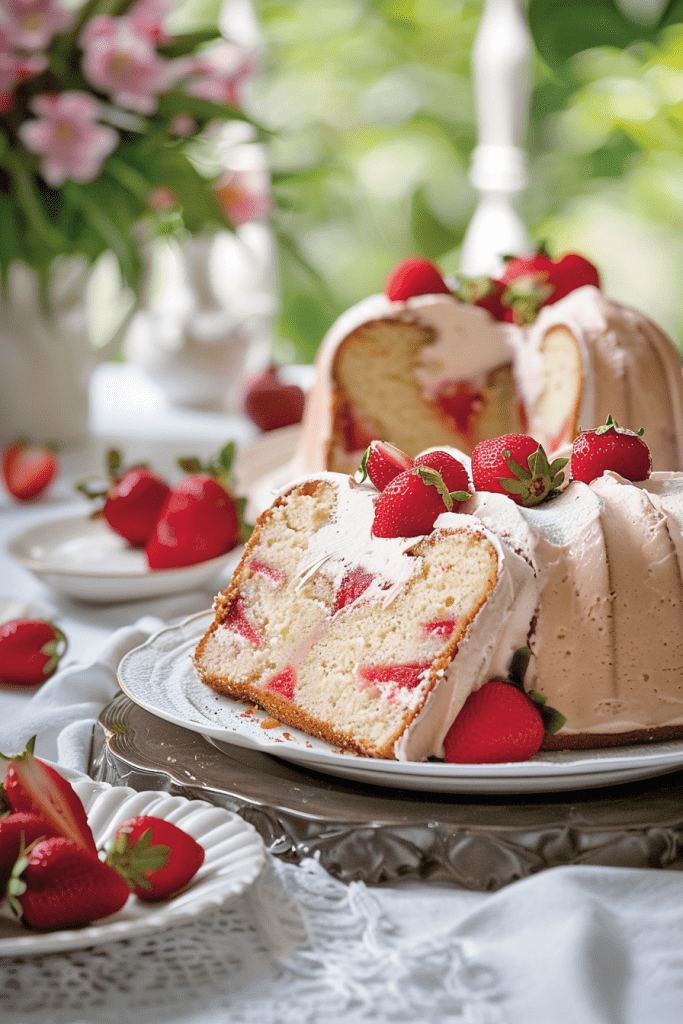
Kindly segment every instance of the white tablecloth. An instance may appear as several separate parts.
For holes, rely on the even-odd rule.
[[[414,883],[372,890],[359,882],[346,886],[328,876],[314,860],[293,867],[271,858],[256,885],[225,908],[176,930],[66,953],[0,958],[0,1019],[15,1024],[104,1024],[133,1021],[149,1024],[317,1024],[322,1020],[472,1024],[677,1024],[683,1020],[683,875],[677,872],[588,867],[553,868],[493,894],[468,892],[448,885]],[[121,655],[161,623],[175,621],[210,605],[215,587],[152,601],[104,606],[84,605],[49,591],[2,552],[0,556],[0,600],[32,604],[53,616],[69,638],[70,648],[59,673],[35,692],[0,686],[0,750],[11,754],[37,733],[37,753],[73,773],[86,772],[92,722],[116,691],[115,668]],[[93,443],[84,451],[65,454],[63,473],[47,499],[21,507],[0,496],[0,544],[27,524],[84,507],[73,491],[73,478],[100,467],[103,451],[115,439],[131,458],[145,457],[163,471],[179,447],[208,455],[232,435],[244,444],[254,432],[238,420],[160,410],[155,417],[120,413],[120,403],[104,401],[113,383],[125,381],[125,370],[110,369],[95,409]]]

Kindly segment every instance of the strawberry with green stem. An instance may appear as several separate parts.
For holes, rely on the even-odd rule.
[[[466,491],[450,492],[441,474],[431,466],[416,466],[398,475],[382,491],[375,505],[372,530],[373,535],[380,538],[401,537],[413,537],[430,533],[438,516],[445,511],[455,511],[456,503],[467,500],[471,495]]]
[[[593,430],[581,432],[573,443],[570,465],[572,479],[588,483],[600,476],[606,471],[612,471],[633,482],[647,480],[652,472],[652,462],[650,450],[642,436],[644,432],[642,428],[636,432],[623,428],[609,414],[605,424]]]
[[[235,445],[230,441],[205,465],[196,457],[179,458],[178,464],[188,475],[170,493],[159,515],[152,534],[145,547],[145,555],[150,569],[163,569],[191,565],[220,556],[247,540],[254,528],[243,519],[247,500],[234,494],[231,472],[235,454]]]
[[[191,880],[202,865],[205,855],[204,849],[194,838],[171,822],[149,815],[141,815],[125,820],[119,824],[107,855],[107,864],[116,870],[139,899],[149,902],[165,899],[183,889]]]
[[[91,499],[104,499],[104,504],[94,515],[103,517],[112,530],[127,540],[132,547],[143,547],[151,535],[163,505],[170,492],[170,487],[165,481],[151,471],[146,464],[137,464],[124,470],[121,454],[117,449],[110,449],[107,454],[107,482],[88,478],[77,483],[77,489]]]
[[[518,504],[527,507],[533,507],[557,495],[565,480],[563,470],[568,462],[567,458],[558,458],[550,463],[543,447],[532,436],[521,434],[507,434],[479,442],[473,450],[471,460],[472,480],[476,491],[485,491],[505,494]]]
[[[444,742],[445,760],[450,763],[501,763],[527,760],[540,750],[545,736],[559,730],[566,720],[558,711],[547,706],[547,697],[535,691],[526,692],[523,681],[531,654],[529,648],[521,648],[514,654],[507,679],[493,678],[470,694],[450,728]]]

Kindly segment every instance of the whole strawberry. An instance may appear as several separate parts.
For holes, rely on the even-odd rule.
[[[620,427],[612,417],[608,416],[605,424],[593,430],[583,432],[574,440],[570,462],[571,475],[573,479],[588,483],[610,470],[631,481],[642,481],[650,476],[652,468],[651,452],[642,437],[643,429],[635,432]]]
[[[124,879],[131,890],[143,901],[154,901],[166,899],[186,886],[202,865],[205,855],[203,847],[191,836],[167,820],[147,815],[142,815],[128,819],[119,824],[107,856],[107,863]]]
[[[562,470],[569,460],[560,457],[549,464],[545,451],[534,438],[523,434],[507,434],[479,442],[473,450],[471,459],[472,479],[476,491],[486,491],[505,494],[518,504],[530,507],[537,505],[555,495],[564,481]]]
[[[58,834],[53,827],[37,814],[29,812],[13,812],[0,819],[0,901],[4,898],[5,892],[15,864],[22,851],[38,840],[48,838]]]
[[[600,286],[599,273],[593,264],[579,254],[569,253],[556,260],[552,260],[543,244],[535,252],[527,256],[509,258],[500,279],[505,288],[501,300],[503,305],[507,307],[506,320],[520,324],[532,323],[536,318],[541,307],[555,303],[572,291],[586,285]]]
[[[375,505],[372,534],[380,538],[421,536],[430,533],[438,516],[442,513],[454,509],[454,500],[461,501],[469,497],[469,493],[451,494],[438,471],[427,466],[417,466],[396,476],[381,493]]]
[[[274,364],[248,386],[245,398],[244,407],[247,415],[262,431],[270,431],[299,423],[303,415],[305,400],[304,392],[297,384],[285,384],[277,368]]]
[[[413,296],[432,294],[450,294],[450,290],[437,267],[427,259],[414,257],[402,261],[393,268],[385,283],[384,292],[391,301],[404,301]]]
[[[146,560],[150,569],[157,570],[191,565],[217,557],[229,551],[248,537],[250,530],[243,521],[245,499],[234,497],[230,484],[230,471],[236,447],[232,443],[225,446],[218,455],[205,468],[197,458],[180,459],[178,464],[190,474],[171,491],[161,511],[153,532],[145,547]]]
[[[30,928],[45,931],[80,927],[113,914],[123,907],[130,894],[126,882],[109,866],[67,838],[59,836],[42,840],[25,852],[16,863],[8,885],[8,895],[11,906]]]
[[[448,732],[444,742],[446,761],[453,763],[490,763],[513,762],[527,760],[538,752],[543,742],[545,731],[541,714],[531,699],[516,687],[502,680],[491,680],[472,693],[467,699]]]
[[[1,468],[3,481],[8,492],[17,499],[23,501],[32,499],[40,495],[53,480],[59,469],[59,461],[54,448],[46,445],[34,444],[20,439],[7,447],[2,451]]]
[[[479,276],[474,278],[458,277],[458,287],[454,294],[462,302],[474,305],[487,310],[497,321],[505,321],[508,311],[502,302],[502,297],[505,290],[505,285],[502,281],[486,276]]]
[[[0,753],[1,758],[9,761],[4,786],[7,799],[13,812],[27,812],[39,816],[55,834],[66,837],[93,856],[97,855],[96,846],[83,804],[69,782],[51,766],[33,755],[34,741],[33,738],[23,752],[10,757]]]
[[[378,490],[382,490],[400,473],[412,468],[414,462],[409,456],[393,445],[384,441],[374,440],[366,449],[360,464],[361,482],[368,477]]]
[[[439,450],[433,450],[417,456],[414,463],[415,466],[431,467],[439,472],[449,492],[467,492],[471,486],[466,468],[459,460],[447,452]]]
[[[144,547],[151,535],[162,508],[171,491],[169,485],[144,465],[137,465],[123,471],[120,452],[112,448],[107,454],[108,481],[103,488],[87,480],[79,483],[76,487],[91,498],[105,498],[101,514],[112,530],[125,539],[133,547]]]
[[[0,625],[0,682],[13,685],[36,685],[43,682],[53,674],[66,650],[67,641],[63,632],[50,622],[40,620],[14,619]]]

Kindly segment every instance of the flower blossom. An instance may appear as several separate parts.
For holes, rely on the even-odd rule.
[[[14,91],[17,85],[29,78],[38,74],[48,66],[48,58],[42,54],[17,54],[12,52],[9,34],[0,25],[0,112],[10,110],[14,104]]]
[[[31,109],[40,119],[24,121],[18,129],[21,140],[28,150],[42,157],[40,167],[42,176],[49,186],[58,187],[67,179],[83,182],[93,181],[100,174],[105,158],[118,146],[119,136],[113,128],[96,123],[99,108],[96,100],[87,93],[73,90],[56,95],[47,93],[36,95],[31,102]]]
[[[67,11],[58,0],[4,0],[3,4],[4,24],[14,47],[29,50],[47,49],[54,35],[70,28],[75,22],[76,13]]]
[[[238,45],[226,41],[204,51],[195,59],[190,78],[186,86],[187,93],[211,101],[236,107],[241,106],[241,87],[244,80],[252,75],[255,69],[255,59]]]
[[[217,181],[215,185],[218,202],[228,223],[234,228],[249,222],[266,219],[272,210],[266,171],[257,168],[226,170]]]
[[[165,59],[157,53],[152,38],[137,31],[135,21],[129,17],[113,17],[106,15],[97,15],[88,22],[79,38],[79,43],[84,52],[82,67],[85,78],[96,88],[108,93],[114,103],[124,108],[145,115],[154,113],[158,104],[158,96],[173,87],[179,79],[185,76],[194,62],[194,58]]]

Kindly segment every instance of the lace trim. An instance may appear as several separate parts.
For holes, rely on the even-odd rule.
[[[499,976],[487,965],[476,962],[476,949],[466,940],[452,940],[446,932],[419,942],[401,937],[399,925],[388,917],[377,897],[362,883],[343,884],[331,878],[314,859],[295,867],[272,860],[250,891],[220,911],[173,931],[74,952],[0,959],[0,1018],[23,1024],[121,1024],[129,1019],[226,1024],[225,1011],[230,1011],[230,1024],[318,1024],[328,1016],[340,1024],[369,1021],[445,1024],[501,1024]]]

